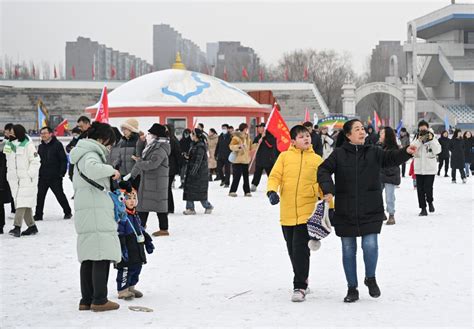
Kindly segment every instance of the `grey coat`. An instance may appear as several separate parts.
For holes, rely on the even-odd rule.
[[[132,172],[135,162],[132,158],[132,156],[141,156],[141,153],[144,147],[144,142],[140,140],[138,134],[133,133],[131,137],[128,140],[124,135],[118,144],[118,154],[113,166],[119,170],[122,176],[124,176]]]
[[[130,175],[134,178],[139,175],[141,176],[138,194],[138,203],[137,210],[143,212],[155,212],[162,213],[168,211],[168,184],[169,164],[168,157],[171,151],[170,145],[167,139],[154,140],[148,149],[144,149],[141,158],[137,160]]]

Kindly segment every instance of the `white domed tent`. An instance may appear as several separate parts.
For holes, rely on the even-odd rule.
[[[178,122],[185,127],[193,128],[196,118],[209,117],[217,117],[221,123],[226,122],[225,117],[238,117],[240,121],[250,124],[253,118],[258,122],[267,119],[271,109],[268,105],[261,105],[246,93],[223,80],[205,74],[179,69],[169,69],[151,73],[132,80],[120,86],[111,92],[108,96],[109,116],[111,121],[124,120],[129,117],[142,118],[148,118],[147,122],[174,123]],[[87,108],[86,111],[94,117],[98,104]]]

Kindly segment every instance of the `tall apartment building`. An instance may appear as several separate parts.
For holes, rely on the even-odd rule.
[[[234,41],[219,41],[218,46],[217,59],[215,73],[216,76],[222,79],[224,78],[224,69],[225,69],[228,81],[242,81],[242,71],[245,67],[249,75],[249,79],[252,80],[252,78],[258,77],[259,62],[259,58],[253,49],[249,47],[242,46],[240,42]]]
[[[201,71],[206,65],[206,55],[193,41],[183,38],[181,34],[168,24],[153,25],[153,64],[156,70],[169,69],[175,61],[177,52],[180,52],[182,60],[188,70],[195,71]]]
[[[124,53],[93,41],[90,38],[78,37],[76,41],[70,42],[66,42],[66,80],[128,80],[138,76],[152,72],[153,66],[140,58],[128,53]]]

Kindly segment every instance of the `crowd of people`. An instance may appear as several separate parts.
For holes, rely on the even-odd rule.
[[[370,296],[375,298],[381,295],[375,276],[378,257],[378,239],[383,221],[388,225],[395,225],[396,189],[405,175],[408,162],[417,192],[421,217],[435,211],[433,192],[434,179],[443,169],[446,178],[450,164],[452,182],[456,184],[456,174],[459,170],[463,184],[473,170],[474,139],[470,131],[455,130],[452,138],[446,130],[437,138],[427,122],[421,120],[413,139],[403,127],[399,134],[390,127],[381,127],[377,132],[357,119],[346,122],[340,131],[329,131],[328,127],[318,127],[309,122],[294,126],[290,131],[291,147],[280,155],[275,137],[265,129],[265,123],[257,124],[254,139],[246,123],[241,123],[236,130],[228,124],[222,124],[220,135],[213,127],[206,132],[202,123],[193,129],[185,129],[180,139],[175,136],[174,126],[155,123],[144,133],[136,119],[128,118],[117,128],[104,123],[94,122],[82,115],[71,133],[73,138],[65,148],[48,126],[40,129],[40,144],[37,148],[22,124],[7,124],[4,128],[4,140],[0,145],[0,234],[5,226],[5,205],[9,205],[14,217],[13,228],[8,233],[15,237],[38,234],[37,222],[46,218],[44,206],[47,190],[52,190],[63,211],[65,221],[73,217],[77,234],[77,252],[80,263],[81,293],[80,310],[103,311],[117,309],[120,305],[107,299],[107,283],[111,261],[117,269],[118,299],[140,298],[144,294],[136,289],[142,267],[146,262],[145,252],[153,252],[152,238],[170,235],[168,216],[176,211],[172,189],[178,175],[185,205],[184,215],[196,215],[195,202],[200,202],[206,215],[212,214],[214,206],[209,199],[209,181],[219,181],[222,188],[229,188],[228,197],[237,197],[241,179],[244,197],[250,197],[258,189],[264,170],[268,178],[266,194],[272,206],[280,203],[280,223],[294,273],[292,301],[303,302],[307,293],[310,256],[307,223],[319,199],[328,202],[331,223],[342,242],[343,265],[348,287],[344,302],[354,302],[359,299],[356,262],[357,238],[361,236],[365,267],[364,284],[368,286]],[[126,220],[117,221],[114,202],[107,193],[118,189],[124,193],[124,206],[127,216]],[[63,190],[63,178],[67,175],[74,185],[73,210]],[[156,212],[160,229],[149,236],[146,230],[149,212]],[[28,227],[21,232],[23,219]]]

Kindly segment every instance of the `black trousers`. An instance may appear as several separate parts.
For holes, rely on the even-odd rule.
[[[93,304],[102,305],[108,301],[107,296],[107,287],[110,265],[110,261],[108,260],[94,261],[88,260],[82,262],[80,269],[81,299],[80,304],[87,305]]]
[[[286,243],[289,256],[291,261],[294,274],[293,285],[294,289],[306,289],[308,285],[308,281],[310,262],[310,250],[308,246],[309,237],[306,224],[300,224],[302,225],[290,226],[281,226]]]
[[[37,203],[35,213],[35,217],[42,219],[43,217],[43,211],[44,207],[45,199],[48,189],[52,190],[56,198],[60,204],[63,210],[64,214],[71,214],[72,212],[68,202],[67,198],[64,193],[63,188],[63,184],[62,177],[58,178],[39,178],[38,185]]]
[[[230,183],[230,179],[231,165],[228,159],[218,159],[217,162],[217,178],[222,179],[225,185],[229,185]]]
[[[449,165],[449,157],[447,158],[440,158],[439,161],[438,170],[438,174],[439,176],[444,163],[445,169],[445,177],[448,173]]]
[[[263,171],[264,169],[266,174],[268,177],[273,167],[273,165],[266,167],[259,166],[257,165],[253,176],[252,183],[253,185],[258,186],[258,185],[260,182]]]
[[[5,214],[4,203],[0,203],[0,227],[2,230],[5,225]]]
[[[174,202],[172,190],[172,184],[174,180],[175,176],[174,175],[169,177],[168,192],[168,213],[174,213]]]
[[[419,208],[426,208],[427,205],[426,202],[431,203],[433,202],[433,187],[435,175],[418,175],[417,173],[416,177],[418,200],[419,204]]]
[[[406,162],[405,162],[401,164],[401,169],[402,177],[405,177],[406,167]]]
[[[157,214],[159,222],[159,229],[162,230],[168,230],[168,213],[158,213],[157,211]],[[147,221],[149,214],[149,212],[138,212],[141,222],[142,226],[145,227],[146,227]]]
[[[456,181],[456,170],[460,170],[459,171],[461,175],[461,179],[465,179],[466,177],[465,170],[463,169],[458,169],[452,168],[452,169],[451,173],[452,181]]]
[[[240,181],[241,175],[243,178],[243,187],[244,193],[250,193],[249,176],[249,165],[247,164],[233,164],[233,177],[232,184],[230,188],[230,193],[235,192],[236,192]]]

